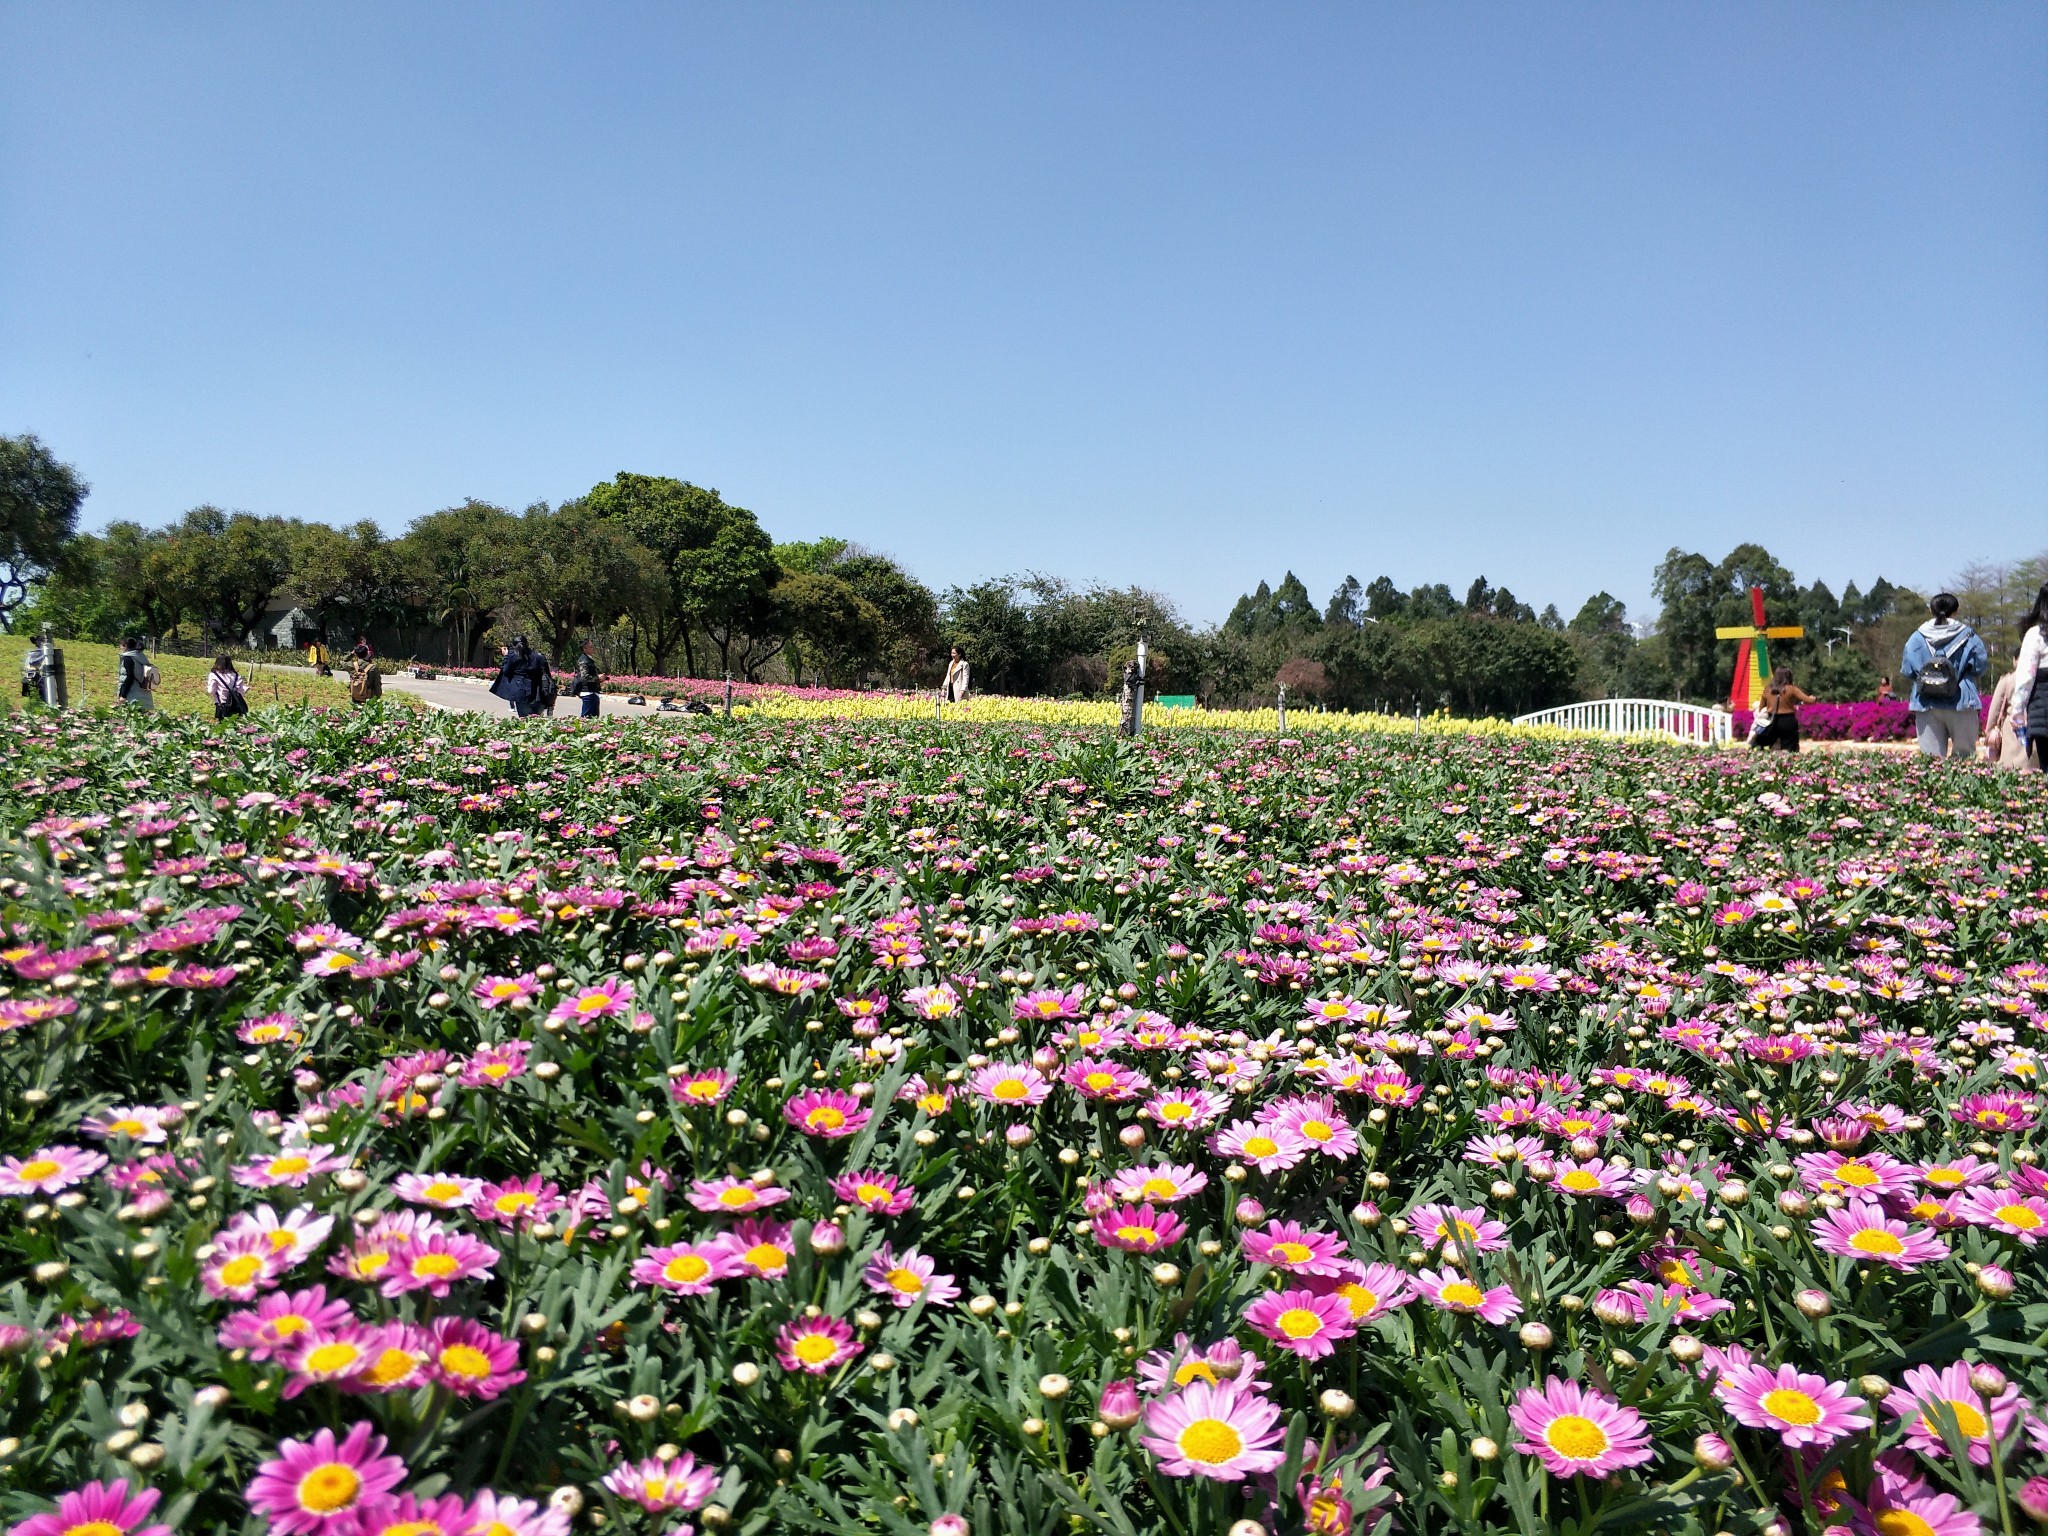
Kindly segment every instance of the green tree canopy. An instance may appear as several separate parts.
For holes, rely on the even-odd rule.
[[[36,436],[0,437],[0,628],[7,627],[15,609],[27,598],[29,586],[56,571],[74,534],[81,505],[89,489],[72,467],[58,460]]]

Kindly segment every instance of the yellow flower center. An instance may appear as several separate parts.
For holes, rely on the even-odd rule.
[[[273,1228],[266,1235],[267,1244],[272,1253],[279,1253],[295,1247],[298,1241],[297,1234],[290,1228]]]
[[[351,1468],[338,1463],[327,1463],[313,1469],[302,1478],[297,1489],[297,1498],[301,1507],[314,1513],[327,1514],[348,1508],[354,1503],[361,1489],[361,1480]]]
[[[1313,1338],[1322,1332],[1324,1327],[1321,1317],[1315,1311],[1305,1308],[1291,1308],[1281,1313],[1275,1321],[1280,1331],[1289,1338],[1298,1340]]]
[[[1987,1436],[1990,1427],[1986,1418],[1977,1406],[1961,1400],[1944,1399],[1946,1406],[1954,1413],[1958,1426],[1965,1437],[1971,1439],[1981,1439]],[[1923,1426],[1928,1433],[1939,1437],[1940,1432],[1931,1421],[1923,1416]]]
[[[448,1180],[438,1180],[426,1186],[422,1192],[424,1198],[437,1203],[449,1202],[461,1198],[462,1190],[460,1185]]]
[[[1597,1175],[1589,1171],[1580,1169],[1569,1171],[1559,1177],[1558,1183],[1569,1191],[1581,1193],[1597,1190],[1601,1187],[1601,1181]]]
[[[102,1521],[89,1521],[67,1527],[62,1536],[126,1536],[121,1528],[113,1523]]]
[[[744,1209],[749,1208],[756,1203],[755,1191],[745,1186],[733,1186],[720,1192],[717,1198],[721,1205],[734,1209]]]
[[[1261,1135],[1255,1135],[1246,1139],[1242,1147],[1247,1155],[1256,1158],[1271,1156],[1279,1152],[1279,1146],[1274,1139]]]
[[[1610,1448],[1610,1437],[1596,1422],[1582,1415],[1566,1414],[1553,1419],[1543,1432],[1547,1444],[1561,1455],[1572,1460],[1594,1460]]]
[[[380,1250],[372,1250],[358,1255],[353,1262],[353,1267],[360,1277],[369,1278],[380,1274],[390,1264],[392,1257],[390,1253]]]
[[[1441,1300],[1451,1305],[1475,1308],[1483,1304],[1485,1297],[1479,1287],[1468,1281],[1454,1281],[1441,1287],[1439,1294]]]
[[[148,1128],[142,1121],[130,1118],[110,1122],[108,1128],[109,1134],[120,1134],[132,1137],[140,1137]]]
[[[500,1214],[510,1215],[532,1208],[537,1202],[537,1196],[530,1192],[516,1191],[498,1195],[493,1201],[493,1209]]]
[[[376,1387],[387,1387],[403,1381],[414,1372],[418,1364],[417,1357],[403,1348],[390,1347],[381,1351],[374,1362],[363,1374],[362,1378],[366,1384]]]
[[[1295,1264],[1308,1262],[1314,1257],[1313,1250],[1307,1245],[1291,1241],[1275,1242],[1269,1250],[1270,1255],[1286,1263]]]
[[[1849,1246],[1861,1253],[1888,1256],[1900,1256],[1906,1249],[1902,1240],[1888,1231],[1876,1228],[1866,1228],[1855,1233],[1850,1239]]]
[[[838,1352],[838,1342],[830,1336],[822,1333],[812,1333],[804,1336],[793,1344],[791,1352],[807,1365],[820,1366],[830,1361]]]
[[[271,1332],[280,1339],[293,1337],[311,1326],[307,1318],[293,1314],[287,1314],[270,1320],[268,1326]]]
[[[458,1344],[445,1347],[438,1356],[438,1365],[449,1374],[471,1380],[487,1380],[492,1373],[492,1363],[485,1353],[471,1345]]]
[[[1808,1394],[1795,1388],[1780,1388],[1764,1393],[1759,1404],[1767,1414],[1788,1424],[1804,1427],[1817,1423],[1822,1418],[1822,1409],[1819,1403]]]
[[[765,1274],[774,1273],[779,1274],[787,1265],[787,1255],[773,1243],[762,1243],[749,1248],[742,1256],[744,1262]]]
[[[1936,1528],[1923,1517],[1909,1510],[1894,1508],[1872,1513],[1868,1517],[1877,1536],[1937,1536]]]
[[[55,1159],[37,1158],[20,1165],[17,1177],[23,1182],[34,1182],[46,1179],[58,1173],[61,1165]]]
[[[805,1122],[808,1128],[829,1130],[841,1128],[846,1122],[846,1117],[842,1111],[830,1105],[821,1105],[810,1110],[805,1117]]]
[[[1164,1177],[1154,1177],[1147,1180],[1141,1187],[1139,1194],[1142,1199],[1171,1201],[1179,1193],[1177,1183]]]
[[[1184,1387],[1197,1380],[1201,1380],[1213,1385],[1219,1384],[1219,1380],[1214,1370],[1206,1361],[1199,1359],[1190,1359],[1176,1370],[1173,1379],[1176,1387]]]
[[[1336,1134],[1332,1126],[1320,1120],[1303,1120],[1297,1127],[1299,1133],[1312,1140],[1319,1142],[1326,1142],[1332,1139]]]
[[[1161,1105],[1158,1111],[1158,1118],[1164,1121],[1180,1121],[1191,1117],[1194,1112],[1193,1106],[1177,1101],[1170,1101]]]
[[[244,1254],[228,1260],[221,1268],[218,1276],[224,1285],[230,1287],[245,1287],[260,1275],[264,1267],[262,1259],[254,1255]]]
[[[1148,1248],[1158,1241],[1159,1235],[1157,1231],[1150,1227],[1132,1224],[1119,1226],[1116,1230],[1116,1234],[1120,1241],[1135,1243]]]
[[[459,1262],[454,1256],[444,1253],[426,1253],[413,1259],[410,1266],[412,1273],[419,1276],[444,1277],[455,1273],[460,1267]]]
[[[1832,1177],[1842,1183],[1857,1187],[1867,1187],[1879,1183],[1879,1175],[1861,1162],[1847,1159],[1834,1170]]]
[[[306,1172],[310,1167],[310,1160],[303,1156],[295,1155],[284,1155],[270,1161],[267,1171],[273,1176],[286,1177]]]
[[[312,1373],[325,1374],[345,1370],[361,1358],[362,1350],[355,1344],[344,1341],[330,1341],[316,1346],[308,1352],[304,1362],[304,1369]]]
[[[1116,1080],[1113,1074],[1102,1072],[1092,1072],[1085,1075],[1084,1080],[1085,1086],[1092,1090],[1099,1091],[1106,1091],[1114,1087]]]
[[[1361,1320],[1371,1315],[1378,1305],[1377,1294],[1358,1283],[1348,1281],[1339,1285],[1335,1293],[1346,1301],[1354,1320]]]
[[[920,1294],[925,1287],[925,1281],[915,1271],[905,1267],[897,1267],[889,1272],[886,1277],[887,1283],[894,1289],[902,1294],[914,1296]]]
[[[1243,1438],[1234,1426],[1224,1420],[1213,1418],[1198,1418],[1186,1425],[1177,1436],[1176,1444],[1184,1459],[1198,1466],[1223,1466],[1235,1459],[1244,1449]]]
[[[683,1284],[692,1284],[700,1282],[710,1273],[711,1265],[707,1260],[693,1252],[674,1256],[663,1266],[662,1273],[666,1280]]]
[[[1996,1213],[1997,1218],[2008,1225],[2027,1231],[2038,1229],[2042,1224],[2042,1217],[2029,1207],[2021,1204],[2014,1203],[1998,1207]]]
[[[717,1081],[701,1080],[690,1083],[686,1089],[686,1097],[702,1102],[709,1102],[715,1100],[718,1094],[720,1085]]]
[[[992,1097],[999,1100],[1018,1100],[1028,1096],[1029,1089],[1025,1083],[1015,1078],[1002,1078],[995,1083],[991,1091]]]

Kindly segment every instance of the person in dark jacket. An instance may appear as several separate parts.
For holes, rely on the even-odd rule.
[[[538,705],[538,692],[531,663],[533,659],[524,636],[517,636],[505,649],[497,677],[489,691],[505,700],[515,713],[523,717],[536,712]]]
[[[597,717],[600,713],[601,673],[590,642],[586,639],[582,644],[576,661],[573,688],[581,701],[580,715],[584,718]]]

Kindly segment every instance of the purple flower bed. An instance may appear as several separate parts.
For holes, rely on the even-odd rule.
[[[654,676],[605,675],[601,689],[608,694],[635,694],[647,697],[722,703],[726,686],[722,679],[700,679]],[[736,680],[732,685],[734,702],[743,702],[764,694],[811,700],[834,700],[867,696],[855,690],[748,683]],[[497,677],[497,668],[441,667],[433,669],[442,675],[487,680]],[[555,672],[565,689],[574,674],[557,667]]]
[[[1881,702],[1817,703],[1800,706],[1798,714],[1802,737],[1814,740],[1846,740],[1880,742],[1913,740],[1915,735],[1912,715],[1903,700]],[[1753,714],[1748,710],[1733,711],[1734,731],[1739,738],[1748,736]],[[1988,706],[1980,703],[1980,720]]]

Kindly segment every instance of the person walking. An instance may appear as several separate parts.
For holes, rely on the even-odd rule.
[[[1779,664],[1766,684],[1758,708],[1758,715],[1765,722],[1751,734],[1750,746],[1757,749],[1776,749],[1796,753],[1800,751],[1800,738],[1796,711],[1799,704],[1816,701],[1793,683],[1790,665]]]
[[[348,668],[350,678],[348,689],[351,701],[359,707],[381,698],[382,689],[381,674],[366,643],[359,638],[357,647],[351,652]]]
[[[1999,676],[1989,696],[1978,751],[1983,760],[2002,771],[2011,772],[2023,769],[2027,762],[2026,733],[2012,723],[2010,706],[2018,676],[2017,671],[2009,670]]]
[[[1910,709],[1914,713],[1919,750],[1932,759],[1973,757],[1980,725],[1978,680],[1989,670],[1988,648],[1974,630],[1956,617],[1960,604],[1954,595],[1943,592],[1930,599],[1930,619],[1913,632],[1903,648],[1900,675],[1911,682]]]
[[[938,696],[942,702],[962,703],[967,696],[970,678],[970,669],[961,647],[957,644],[951,647],[949,663]]]
[[[1892,702],[1894,696],[1893,686],[1889,676],[1881,676],[1877,687],[1876,700],[1879,704]]]
[[[580,717],[593,718],[600,714],[601,672],[590,641],[586,639],[581,644],[575,666],[573,689],[581,701]]]
[[[124,638],[117,662],[117,697],[123,703],[139,710],[150,711],[155,709],[154,690],[160,680],[157,670],[149,661],[137,636],[131,635]]]
[[[217,656],[206,678],[207,689],[214,706],[216,720],[220,721],[249,713],[245,684],[238,672],[231,656],[223,654]]]
[[[2048,772],[2048,583],[2042,585],[2024,622],[2022,640],[2015,669],[2011,700],[2005,719],[2005,730],[2020,742],[2022,765],[2030,764],[2034,771]]]

